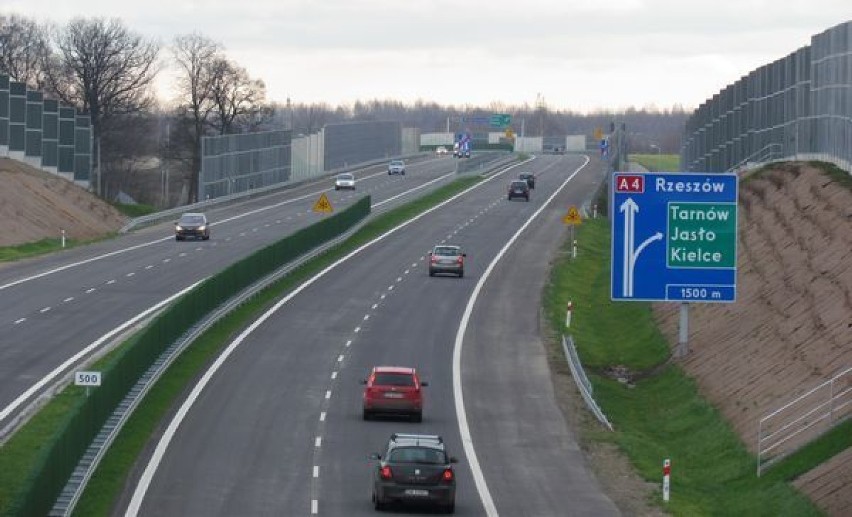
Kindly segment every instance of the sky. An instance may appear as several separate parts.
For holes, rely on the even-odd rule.
[[[163,71],[157,81],[158,95],[165,101],[174,95],[170,47],[176,35],[199,33],[221,44],[229,58],[266,84],[268,101],[351,106],[355,101],[394,100],[409,104],[419,101],[434,102],[445,106],[492,108],[543,104],[549,109],[586,113],[599,110],[620,111],[630,107],[668,109],[677,106],[690,110],[749,72],[809,44],[812,36],[852,19],[852,1],[848,0],[480,0],[267,0],[0,0],[0,14],[16,14],[61,26],[76,17],[120,18],[130,30],[160,43]]]

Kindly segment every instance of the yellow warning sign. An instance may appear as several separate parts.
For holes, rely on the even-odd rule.
[[[320,212],[329,213],[333,212],[333,208],[330,202],[325,193],[322,193],[319,198],[313,206],[312,210],[315,212]]]
[[[581,224],[582,219],[576,207],[571,205],[566,215],[562,219],[565,224],[574,225]]]

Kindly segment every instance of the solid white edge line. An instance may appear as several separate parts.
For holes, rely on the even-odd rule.
[[[195,283],[153,306],[127,321],[106,334],[64,362],[27,390],[0,412],[0,423],[4,420],[18,407],[35,393],[47,384],[52,381],[71,366],[100,346],[105,342],[126,329],[174,300],[195,287],[204,280]]]
[[[464,336],[475,304],[482,287],[496,265],[511,246],[532,222],[576,175],[582,169],[590,162],[589,156],[585,156],[585,162],[570,175],[563,183],[532,215],[515,233],[506,243],[490,263],[479,279],[469,299],[458,328],[456,335],[453,352],[453,393],[462,444],[475,482],[476,488],[487,515],[491,517],[495,517],[499,515],[489,491],[475,451],[465,411],[461,378],[461,355]]]
[[[215,374],[233,352],[250,334],[292,299],[328,273],[365,249],[419,220],[428,214],[439,209],[471,191],[491,181],[510,169],[523,165],[526,161],[506,167],[500,174],[493,175],[452,196],[446,200],[419,214],[369,241],[332,263],[297,287],[286,296],[281,299],[238,335],[226,348],[199,380],[172,419],[157,444],[141,476],[125,513],[125,517],[135,517],[138,513],[146,493],[170,443],[189,410]],[[326,412],[320,412],[320,422],[325,420]]]

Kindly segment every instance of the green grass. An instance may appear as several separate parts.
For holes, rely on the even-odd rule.
[[[158,209],[150,205],[138,204],[129,204],[113,203],[113,206],[125,215],[132,218],[150,214],[158,211]]]
[[[675,515],[743,515],[800,516],[821,514],[808,499],[789,485],[782,476],[756,477],[756,458],[746,450],[740,440],[716,409],[701,397],[694,382],[675,364],[665,365],[669,347],[654,324],[648,302],[609,302],[609,227],[606,219],[586,220],[578,230],[578,259],[564,258],[555,265],[545,296],[545,310],[551,327],[558,333],[564,331],[564,306],[570,298],[575,306],[571,330],[594,387],[594,396],[616,429],[614,433],[587,433],[585,439],[614,442],[626,454],[640,475],[650,482],[660,483],[662,462],[668,457],[672,462],[671,502],[663,504],[660,491],[656,496],[657,503]],[[635,371],[661,364],[653,375],[637,380],[633,388],[594,373],[609,365],[623,365]],[[809,460],[799,464],[812,466],[826,457],[824,452],[808,454]]]
[[[0,247],[0,262],[10,262],[42,255],[76,247],[111,238],[112,234],[96,239],[85,240],[65,239],[65,248],[63,248],[61,238],[49,238],[30,243],[7,247]]]
[[[189,383],[194,380],[227,343],[229,339],[278,299],[314,274],[355,248],[442,201],[482,180],[479,176],[463,177],[420,198],[376,217],[367,223],[355,234],[339,245],[297,269],[212,326],[176,360],[145,398],[124,427],[97,469],[75,510],[75,515],[109,515],[113,501],[117,498],[136,459],[162,419],[183,393]],[[41,458],[43,444],[48,443],[86,392],[81,388],[68,386],[25,425],[0,449],[0,515],[8,515],[10,502],[21,495],[26,480]],[[93,370],[101,368],[114,358],[121,348],[133,345],[133,337],[92,366]]]
[[[680,159],[679,155],[673,154],[630,154],[629,159],[640,164],[651,172],[676,172],[680,171]]]

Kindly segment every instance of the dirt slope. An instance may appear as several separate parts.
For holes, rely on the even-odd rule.
[[[62,229],[66,230],[66,238],[78,240],[91,239],[117,231],[127,219],[113,207],[72,182],[7,158],[0,158],[0,227],[0,247],[11,246],[38,241],[47,238],[60,238]]]
[[[755,452],[759,419],[852,364],[852,193],[819,171],[805,164],[789,164],[741,186],[737,302],[730,304],[695,304],[690,307],[690,353],[683,363],[686,371],[696,379],[703,394],[725,415],[748,448]],[[843,461],[837,457],[796,484],[830,515],[847,515],[852,506],[852,464],[848,450]],[[657,304],[654,311],[671,344],[677,343],[678,304]]]

